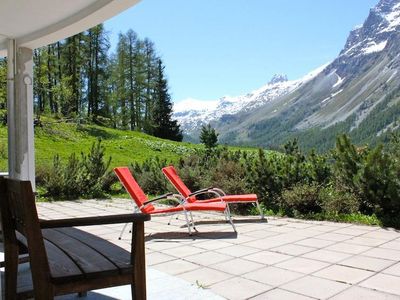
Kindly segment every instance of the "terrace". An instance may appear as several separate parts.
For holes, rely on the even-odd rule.
[[[258,217],[234,217],[238,232],[234,234],[229,224],[220,221],[220,217],[212,214],[198,213],[193,216],[198,222],[198,233],[188,237],[183,216],[168,226],[169,216],[161,217],[153,216],[152,220],[146,223],[146,254],[148,299],[330,299],[398,299],[400,295],[400,233],[394,230],[377,227],[339,223],[308,221],[284,218],[268,218],[268,222],[260,221]],[[38,203],[39,214],[44,218],[50,219],[133,212],[132,200],[120,199],[100,201],[96,200]],[[86,228],[87,230],[127,249],[130,249],[130,236],[127,231],[120,242],[118,236],[123,225],[106,225]],[[87,299],[129,299],[130,286],[95,291],[88,293]],[[73,295],[56,299],[76,299]]]
[[[148,299],[326,299],[398,299],[400,295],[400,233],[390,229],[337,223],[304,221],[280,218],[269,218],[268,223],[252,217],[235,217],[238,234],[233,234],[230,225],[215,221],[221,219],[211,214],[196,214],[194,219],[199,220],[198,233],[188,237],[183,220],[174,220],[171,226],[166,225],[169,217],[155,217],[146,224],[146,256],[148,280]],[[29,1],[2,1],[0,12],[0,55],[8,55],[8,79],[9,171],[10,177],[34,182],[35,173],[34,156],[32,79],[33,75],[32,49],[63,39],[97,24],[136,4],[137,0],[101,1],[42,1],[35,2],[35,10]],[[133,203],[129,200],[98,201],[89,200],[81,202],[38,203],[41,218],[48,219],[133,212]],[[86,228],[92,233],[103,237],[129,250],[130,242],[128,232],[120,242],[117,237],[123,225],[105,225]],[[122,287],[90,292],[86,299],[129,299],[130,287]],[[58,299],[74,299],[76,295],[58,297]],[[27,264],[20,267],[27,271]]]

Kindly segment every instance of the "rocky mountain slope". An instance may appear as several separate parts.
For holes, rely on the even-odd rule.
[[[223,98],[206,109],[200,110],[186,110],[179,107],[175,114],[187,135],[196,135],[200,125],[210,122],[220,133],[220,138],[223,142],[264,146],[273,146],[278,145],[293,137],[300,137],[304,146],[318,148],[322,150],[330,148],[333,144],[335,135],[342,132],[348,132],[356,142],[365,143],[385,138],[389,131],[397,129],[400,115],[400,0],[381,0],[370,12],[364,23],[351,31],[343,49],[335,60],[299,80],[287,81],[282,76],[277,78],[258,90],[246,95],[234,98]]]

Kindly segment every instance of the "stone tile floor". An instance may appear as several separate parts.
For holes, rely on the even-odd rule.
[[[320,299],[400,299],[400,232],[390,229],[384,229],[377,227],[328,222],[308,221],[284,218],[268,218],[268,222],[260,220],[259,217],[234,217],[238,233],[234,233],[221,214],[195,213],[194,217],[198,232],[192,236],[188,235],[183,216],[172,220],[172,225],[167,225],[169,216],[152,216],[152,220],[146,223],[146,261],[148,268],[148,279],[149,299],[222,299]],[[38,203],[40,217],[50,219],[124,213],[134,211],[131,200],[115,199],[102,201],[92,200],[72,202]],[[129,250],[130,234],[126,231],[121,241],[117,239],[123,225],[115,225],[84,227],[84,229],[101,236]],[[174,290],[174,280],[192,287],[185,290],[176,285]],[[125,299],[122,287],[112,299]],[[163,276],[167,284],[152,281]],[[156,293],[152,293],[152,289],[158,289]]]

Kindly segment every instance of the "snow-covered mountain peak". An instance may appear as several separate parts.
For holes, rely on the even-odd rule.
[[[174,109],[174,116],[178,121],[185,133],[189,133],[198,130],[201,126],[211,122],[220,120],[224,116],[231,115],[252,110],[291,92],[306,82],[312,79],[325,69],[328,64],[326,64],[311,72],[305,76],[297,80],[288,81],[286,75],[274,75],[270,82],[260,88],[249,93],[238,97],[225,96],[216,101],[203,101],[190,98],[175,104]]]
[[[287,75],[281,74],[274,74],[274,75],[270,81],[269,80],[269,84],[273,84],[276,83],[288,81]]]
[[[375,7],[371,9],[368,17],[361,26],[357,26],[351,31],[344,48],[340,54],[340,56],[349,57],[354,57],[366,55],[382,51],[386,46],[391,34],[397,31],[398,32],[400,28],[400,0],[381,0]]]

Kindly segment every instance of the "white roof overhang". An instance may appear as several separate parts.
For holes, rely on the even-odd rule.
[[[34,0],[0,0],[0,56],[6,56],[7,42],[10,39],[14,39],[19,47],[25,47],[33,49],[47,45],[63,39],[88,29],[105,21],[139,2],[141,0]]]

